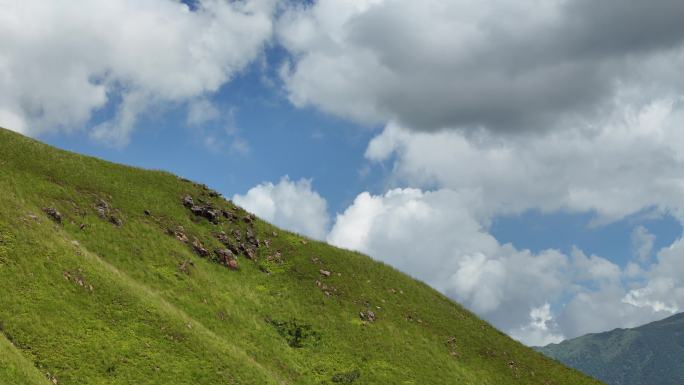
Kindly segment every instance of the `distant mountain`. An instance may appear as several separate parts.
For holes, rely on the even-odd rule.
[[[0,128],[0,384],[249,384],[262,385],[409,384],[422,385],[595,384],[599,383],[516,342],[430,287],[366,256],[284,231],[251,215],[207,187],[161,171],[147,171],[62,151]]]
[[[550,344],[537,350],[569,366],[577,369],[610,385],[684,385],[684,312],[662,320],[631,329],[616,329],[605,333],[590,334],[556,344]]]

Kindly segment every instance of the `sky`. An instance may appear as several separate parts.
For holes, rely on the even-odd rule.
[[[684,129],[684,22],[684,2],[677,0],[528,0],[319,0],[315,1],[269,0],[54,0],[8,0],[0,4],[0,125],[65,149],[139,167],[166,170],[209,185],[262,218],[304,235],[365,253],[429,284],[526,345],[543,345],[588,333],[637,326],[684,310]]]

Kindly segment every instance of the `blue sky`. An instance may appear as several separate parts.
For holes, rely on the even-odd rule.
[[[659,0],[644,9],[640,4],[611,0],[599,11],[587,0],[575,0],[538,7],[520,2],[337,0],[306,1],[246,0],[242,2],[150,0],[146,2],[112,1],[102,5],[31,1],[9,7],[0,18],[0,49],[6,54],[0,69],[0,87],[9,91],[0,95],[0,124],[61,148],[143,168],[163,169],[209,185],[269,221],[335,245],[362,251],[432,285],[525,344],[543,344],[586,333],[641,324],[680,311],[684,306],[684,245],[680,244],[684,212],[684,83],[679,75],[684,51],[683,5]],[[631,39],[624,26],[634,26],[640,38]]]
[[[209,97],[222,113],[216,120],[193,126],[187,123],[187,105],[182,104],[165,106],[149,113],[137,124],[145,129],[134,132],[127,146],[112,146],[90,138],[81,131],[68,134],[61,132],[40,134],[38,138],[57,147],[117,162],[153,169],[162,169],[209,184],[229,197],[236,193],[241,193],[264,181],[276,181],[286,174],[293,179],[312,179],[316,189],[328,200],[330,212],[334,213],[347,207],[360,191],[369,190],[380,191],[383,186],[382,171],[370,166],[363,156],[369,141],[381,127],[361,125],[310,108],[296,109],[278,87],[277,68],[287,57],[280,47],[271,47],[263,52],[266,65],[253,65],[236,74],[235,78]],[[84,125],[91,126],[113,118],[117,103],[116,99],[94,112],[91,120]],[[206,145],[203,140],[210,135],[225,143],[214,147]],[[230,144],[237,138],[245,143],[247,150],[237,150]],[[372,173],[362,175],[362,170],[368,170]]]

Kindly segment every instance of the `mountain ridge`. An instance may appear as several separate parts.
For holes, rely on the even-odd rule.
[[[684,363],[680,360],[684,355],[684,313],[679,313],[664,319],[633,328],[619,328],[606,332],[589,334],[555,344],[534,348],[548,356],[601,380],[610,385],[672,385],[684,383]]]

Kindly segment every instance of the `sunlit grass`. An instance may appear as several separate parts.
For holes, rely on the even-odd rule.
[[[365,256],[310,240],[255,220],[254,231],[257,238],[270,240],[272,246],[259,248],[256,262],[239,255],[238,272],[195,255],[191,248],[166,233],[166,229],[183,226],[189,238],[196,237],[209,249],[223,248],[215,236],[221,229],[227,233],[237,228],[244,233],[248,224],[224,220],[217,225],[193,216],[180,202],[184,193],[245,215],[222,198],[210,197],[203,188],[164,172],[135,169],[60,151],[0,129],[0,344],[0,384],[29,383],[49,372],[60,384],[331,384],[589,384],[597,383],[515,342],[431,288]],[[98,217],[94,204],[102,198],[121,216],[122,227]],[[47,206],[57,208],[64,218],[61,224],[54,223],[40,210]],[[291,335],[298,330],[317,336],[315,342],[292,343]],[[362,322],[358,313],[370,309],[378,316],[375,322]],[[283,261],[267,261],[266,257],[280,250]],[[178,267],[185,261],[191,261],[186,273]],[[332,271],[331,277],[322,277],[319,269]]]

